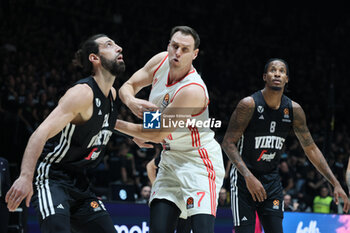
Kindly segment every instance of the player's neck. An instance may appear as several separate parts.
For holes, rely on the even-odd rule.
[[[192,65],[188,67],[182,68],[170,68],[169,73],[169,83],[167,84],[171,84],[176,82],[184,78],[188,73],[192,71],[193,68]]]
[[[268,106],[272,109],[277,109],[280,107],[282,95],[283,95],[283,89],[281,90],[273,90],[267,87],[266,87],[261,91],[265,101]]]
[[[93,76],[100,89],[107,98],[108,96],[110,91],[114,83],[114,81],[116,77],[110,74],[109,72],[105,71],[99,71]]]

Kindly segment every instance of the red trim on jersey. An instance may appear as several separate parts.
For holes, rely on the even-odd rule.
[[[186,77],[191,74],[195,72],[195,69],[192,69],[191,71],[187,73],[184,77],[177,81],[171,84],[169,84],[170,75],[168,72],[168,77],[166,85],[166,87],[170,87],[181,81]]]
[[[195,130],[198,142],[198,147],[202,146],[201,145],[200,139],[200,135],[197,127],[195,127],[194,130]]]
[[[192,143],[192,147],[196,147],[194,145],[194,140],[195,142],[194,137],[194,133],[191,127],[189,127],[189,129],[191,132]]]
[[[206,95],[204,86],[200,85],[202,84],[196,83],[190,83],[188,84],[187,84],[181,87],[176,91],[174,95],[170,101],[170,103],[171,103],[179,91],[183,88],[190,85],[197,85],[203,88],[205,95],[208,100],[207,104],[206,105],[199,113],[191,115],[191,116],[196,117],[194,116],[198,116],[204,112],[208,106],[210,101],[209,102],[209,98]]]
[[[168,53],[165,57],[156,69],[153,74],[153,78],[154,77],[159,68],[160,68],[168,56]]]
[[[208,103],[206,105],[202,110],[202,111],[196,114],[192,115],[192,117],[198,116],[202,114],[207,108],[210,102],[211,101],[207,98],[208,99]]]
[[[176,91],[174,95],[170,101],[171,103],[175,97],[180,90],[185,87],[191,85],[197,85],[203,88],[204,92],[205,90],[205,89],[201,84],[197,83],[191,83],[187,84],[181,87]]]
[[[199,147],[201,146],[200,139],[200,135],[197,127],[189,127],[191,126],[188,127],[191,132],[192,143],[192,147]]]
[[[83,158],[86,160],[90,160],[92,155],[98,148],[94,147],[96,148],[93,148],[92,150],[87,157]]]
[[[206,168],[208,173],[209,189],[210,196],[211,210],[211,214],[214,216],[216,216],[216,186],[215,181],[216,177],[215,172],[213,168],[213,165],[210,159],[209,158],[207,150],[204,148],[200,149],[198,149],[199,154]]]

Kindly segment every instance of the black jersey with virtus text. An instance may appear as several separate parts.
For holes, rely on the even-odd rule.
[[[291,131],[293,119],[293,114],[292,101],[287,96],[283,95],[281,101],[280,107],[277,109],[271,109],[266,103],[261,91],[257,91],[251,96],[254,100],[255,104],[254,112],[249,124],[241,138],[237,146],[242,157],[248,168],[253,172],[261,173],[270,172],[276,170],[280,160],[281,155],[283,152],[286,138]]]
[[[94,167],[98,165],[102,158],[107,144],[113,132],[117,117],[117,111],[116,100],[114,100],[111,91],[107,97],[103,94],[93,77],[90,77],[80,80],[75,84],[88,84],[93,91],[94,95],[93,102],[93,113],[90,119],[85,123],[78,125],[70,123],[57,135],[49,140],[45,145],[43,152],[39,158],[38,169],[38,173],[42,173],[43,170],[51,168],[75,172],[82,172],[87,168]]]

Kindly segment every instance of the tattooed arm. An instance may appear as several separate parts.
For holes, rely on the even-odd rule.
[[[245,179],[247,187],[252,196],[254,200],[262,201],[266,199],[266,192],[259,180],[257,180],[247,167],[242,158],[237,148],[236,144],[240,138],[243,134],[249,123],[254,112],[255,105],[254,100],[250,97],[246,97],[239,102],[235,110],[232,115],[225,135],[223,140],[222,147],[224,151],[233,164],[237,168],[240,173]]]
[[[300,105],[293,101],[293,114],[294,118],[293,123],[293,128],[296,135],[304,151],[308,158],[321,174],[331,183],[334,188],[334,195],[336,204],[338,204],[338,197],[341,196],[344,201],[344,212],[348,212],[350,205],[348,198],[341,186],[339,182],[334,175],[331,170],[321,151],[319,149],[315,143],[310,133],[306,123],[306,119],[305,114],[303,110]]]

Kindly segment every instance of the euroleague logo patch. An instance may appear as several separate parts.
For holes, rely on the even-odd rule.
[[[92,201],[90,204],[91,207],[95,209],[95,208],[99,207],[99,205],[96,201]]]
[[[273,207],[271,208],[275,209],[279,209],[279,205],[280,201],[276,199],[276,200],[273,201]]]
[[[165,108],[169,103],[169,97],[170,99],[168,92],[164,97],[163,101],[162,102],[162,106]]]
[[[101,210],[101,208],[99,204],[97,203],[99,202],[93,201],[90,203],[90,205],[93,209],[95,212]]]
[[[187,200],[186,205],[187,203],[186,208],[189,209],[194,207],[194,199],[191,197],[190,196]]]

